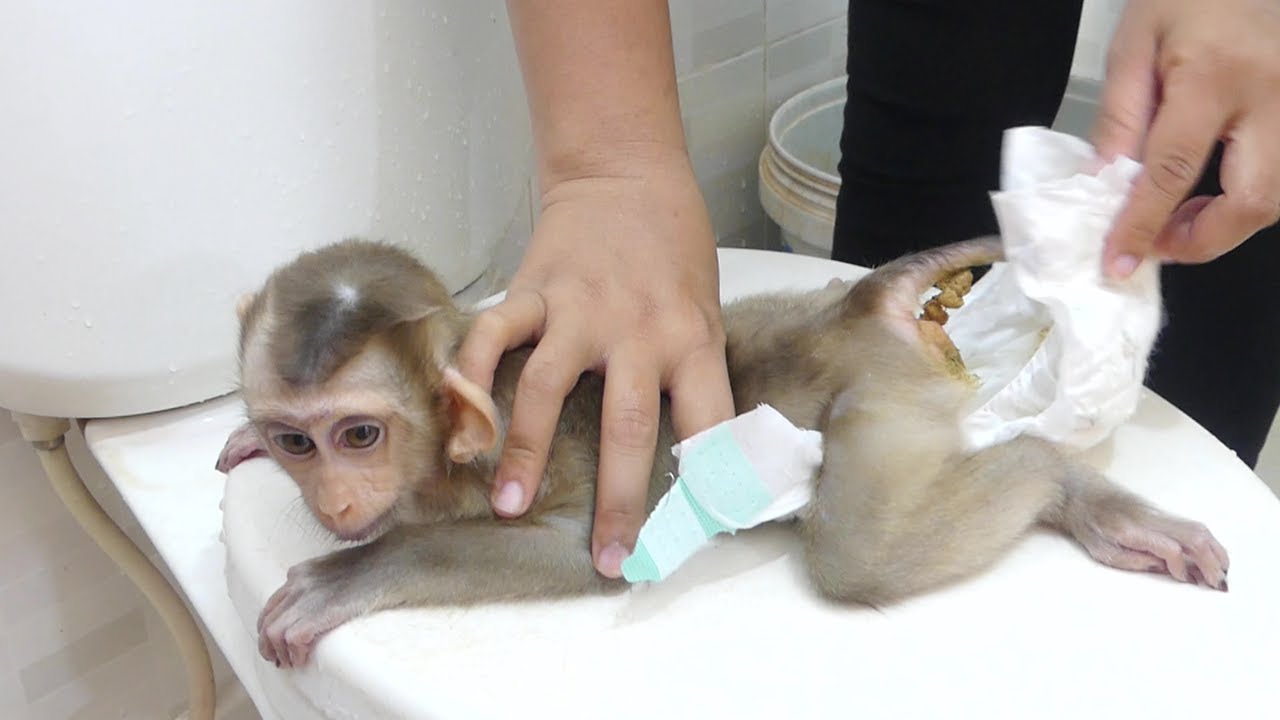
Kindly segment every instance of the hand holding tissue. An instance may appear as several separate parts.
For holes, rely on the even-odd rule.
[[[1001,189],[991,196],[1007,257],[973,286],[963,306],[953,311],[946,329],[978,386],[973,405],[960,422],[968,450],[979,450],[1026,433],[1079,449],[1095,445],[1131,416],[1138,402],[1148,359],[1161,323],[1159,264],[1148,259],[1125,281],[1104,279],[1102,268],[1103,242],[1141,167],[1126,157],[1101,166],[1088,142],[1037,126],[1007,130],[1002,153]],[[788,516],[807,505],[822,454],[820,434],[795,427],[767,404],[699,434],[672,448],[679,459],[679,477],[642,528],[635,552],[623,565],[624,577],[632,583],[661,580],[714,537]]]

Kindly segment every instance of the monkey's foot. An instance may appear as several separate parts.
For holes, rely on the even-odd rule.
[[[344,623],[368,611],[368,603],[359,599],[362,584],[352,578],[352,568],[326,562],[327,556],[300,563],[289,570],[285,584],[268,599],[258,619],[259,651],[264,658],[280,667],[297,667],[306,664],[316,644],[323,635]],[[366,594],[373,592],[374,588],[363,588]]]
[[[218,471],[226,473],[239,464],[253,457],[266,456],[267,453],[258,434],[251,424],[246,423],[231,433],[219,456],[215,467]]]
[[[1226,550],[1203,524],[1174,517],[1146,508],[1133,507],[1090,514],[1084,528],[1074,534],[1096,560],[1112,567],[1127,570],[1165,573],[1180,581],[1198,584],[1224,591],[1228,591],[1227,578],[1229,559]]]

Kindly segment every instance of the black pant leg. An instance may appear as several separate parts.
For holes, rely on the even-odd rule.
[[[908,252],[996,231],[996,222],[987,193],[998,188],[1000,145],[1005,128],[1029,124],[1049,125],[1055,117],[1068,80],[1082,0],[851,0],[849,4],[848,89],[839,167],[842,183],[838,199],[832,258],[871,267]]]
[[[975,0],[849,0],[849,82],[839,168],[842,184],[838,199],[832,258],[873,267],[905,253],[996,231],[996,224],[988,193],[998,188],[1000,147],[1003,130],[1017,125],[1049,125],[1057,112],[1067,82],[1079,19],[1081,0]],[[1147,384],[1211,431],[1253,467],[1280,402],[1280,327],[1269,305],[1280,286],[1280,228],[1272,227],[1217,261],[1195,266],[1165,266],[1162,275],[1168,320],[1158,340]],[[1219,194],[1216,158],[1196,193]]]
[[[1146,385],[1191,416],[1233,450],[1251,467],[1255,467],[1280,402],[1280,228],[1274,225],[1256,234],[1236,249],[1212,262],[1196,265],[1167,265],[1161,270],[1167,322],[1156,344]],[[1220,147],[1194,194],[1220,195],[1219,173]]]

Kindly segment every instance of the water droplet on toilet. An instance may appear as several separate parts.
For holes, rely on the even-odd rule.
[[[85,318],[83,322],[85,328],[92,328],[94,323],[92,318]]]
[[[178,366],[174,363],[170,363],[168,366],[168,371],[171,373],[176,373],[178,370]]]
[[[72,300],[70,304],[71,308],[74,309],[80,309],[81,305],[80,301],[78,300]]]
[[[428,120],[430,117],[430,110],[428,109],[429,110],[424,110],[421,117],[422,120]]]
[[[497,17],[496,13],[490,11],[489,15],[489,19],[491,23],[492,23],[497,21]]]

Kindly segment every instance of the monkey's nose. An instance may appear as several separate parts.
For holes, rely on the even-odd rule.
[[[317,503],[317,508],[325,519],[335,524],[342,524],[342,521],[350,516],[352,511],[352,505],[349,500],[335,499],[327,502],[323,500]]]
[[[350,503],[346,503],[333,510],[325,510],[324,513],[328,518],[336,523],[340,523],[345,518],[350,515],[351,507]]]

